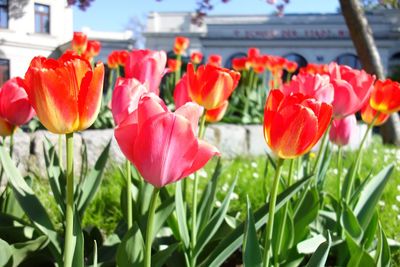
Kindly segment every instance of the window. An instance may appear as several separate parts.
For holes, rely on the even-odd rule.
[[[49,6],[35,3],[35,32],[38,33],[50,33],[50,8]]]
[[[361,65],[359,61],[357,56],[349,53],[345,54],[343,54],[338,56],[336,60],[337,63],[341,65],[346,65],[352,68],[357,69],[361,69]]]
[[[0,88],[9,78],[9,60],[5,59],[0,59]]]
[[[0,0],[0,28],[8,28],[8,0]]]

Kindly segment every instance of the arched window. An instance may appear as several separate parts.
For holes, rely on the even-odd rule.
[[[231,69],[232,67],[232,61],[234,58],[247,57],[247,53],[243,52],[237,52],[233,54],[226,60],[226,61],[224,65],[225,65],[226,68]]]
[[[339,64],[342,65],[346,65],[352,68],[357,69],[361,69],[361,63],[360,63],[358,58],[356,55],[348,53],[344,54],[342,54],[337,57],[335,61]]]
[[[298,64],[298,68],[297,69],[292,75],[292,76],[298,74],[298,70],[302,67],[306,66],[307,65],[307,61],[304,57],[299,54],[295,53],[290,53],[282,56],[288,60],[296,62]],[[286,81],[288,77],[287,76],[288,74],[286,70],[283,73],[282,77],[283,81]]]

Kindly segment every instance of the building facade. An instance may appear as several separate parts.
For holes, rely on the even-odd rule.
[[[0,87],[8,78],[16,76],[24,76],[26,70],[32,58],[39,55],[47,57],[58,47],[71,39],[73,32],[73,16],[72,9],[67,6],[67,1],[61,0],[0,0]]]
[[[175,36],[180,35],[190,37],[191,42],[190,46],[191,50],[201,50],[205,56],[216,53],[222,55],[224,65],[229,68],[232,58],[244,55],[249,47],[258,47],[263,53],[283,56],[292,60],[296,60],[301,65],[308,63],[326,63],[333,61],[359,68],[360,65],[346,25],[341,14],[288,14],[282,17],[271,15],[207,16],[203,25],[198,26],[191,23],[192,13],[149,13],[146,32],[146,47],[153,49],[171,51]],[[385,10],[368,14],[368,20],[372,28],[385,69],[389,73],[393,67],[400,64],[400,10]]]

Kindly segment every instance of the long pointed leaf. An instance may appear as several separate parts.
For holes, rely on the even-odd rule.
[[[328,256],[331,244],[331,238],[329,232],[328,234],[328,240],[321,244],[316,251],[312,256],[306,266],[307,267],[324,267]]]
[[[255,227],[254,216],[249,199],[247,195],[247,213],[245,226],[245,230],[243,246],[243,262],[245,267],[256,267],[262,265],[262,257],[260,247],[257,236],[256,228]]]
[[[54,249],[55,256],[59,262],[61,258],[61,250],[60,245],[57,239],[57,234],[51,221],[45,209],[39,200],[35,195],[33,191],[23,178],[14,164],[4,147],[0,146],[0,159],[6,174],[12,187],[16,197],[19,203],[29,218],[34,224],[37,229],[48,237],[51,242]]]
[[[205,260],[198,265],[204,267],[213,267],[219,266],[233,253],[239,248],[242,243],[243,239],[244,227],[244,223],[242,223],[223,239],[217,245]],[[290,198],[298,192],[305,186],[312,176],[308,176],[298,181],[291,186],[282,193],[278,195],[276,207],[277,212],[282,206],[288,202]],[[269,203],[267,203],[257,210],[254,215],[255,222],[255,226],[257,230],[261,228],[266,222],[268,217],[269,207]]]
[[[355,207],[354,212],[359,222],[363,229],[367,227],[374,213],[377,204],[383,192],[385,186],[393,170],[394,165],[389,165],[381,171],[366,184],[360,195],[360,197]]]
[[[179,229],[180,237],[184,244],[186,248],[189,247],[189,234],[187,224],[187,220],[186,216],[185,207],[183,203],[182,194],[182,190],[181,181],[180,181],[176,183],[176,191],[175,195],[176,211]]]

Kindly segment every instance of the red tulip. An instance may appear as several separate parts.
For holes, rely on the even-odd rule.
[[[31,120],[35,113],[29,101],[28,96],[26,92],[26,86],[22,78],[17,77],[9,80],[4,84],[0,90],[0,117],[8,123],[13,126],[19,126],[24,124]]]
[[[329,134],[329,138],[331,142],[337,145],[342,146],[346,145],[350,142],[351,136],[355,134],[357,130],[357,121],[355,116],[354,114],[348,116],[344,118],[334,119],[331,126]]]
[[[190,59],[193,64],[197,65],[201,63],[203,59],[203,55],[202,53],[198,51],[194,51],[193,53],[192,51],[191,57]]]
[[[285,62],[285,66],[284,66],[287,71],[287,72],[292,73],[296,71],[298,67],[298,66],[297,62],[288,60]]]
[[[104,75],[104,67],[101,62],[92,70],[90,63],[82,57],[65,54],[58,60],[36,57],[32,60],[28,69],[25,75],[25,79],[27,87],[26,90],[29,99],[41,123],[50,131],[54,133],[63,134],[70,133],[88,128],[95,120],[98,114],[100,108]]]
[[[212,65],[203,65],[199,66],[196,73],[193,66],[190,62],[187,69],[188,81],[189,95],[193,101],[204,107],[204,108],[208,110],[217,108],[221,106],[225,100],[227,100],[237,85],[240,78],[240,73],[223,68],[216,67]]]
[[[293,94],[286,96],[279,90],[272,90],[269,95],[266,104],[264,112],[264,136],[272,151],[281,158],[295,158],[308,152],[319,140],[326,130],[330,122],[332,114],[332,109],[331,105],[307,97],[302,94]]]
[[[133,50],[129,55],[126,60],[125,65],[125,78],[134,78],[144,85],[152,92],[159,94],[159,87],[162,77],[165,73],[165,69],[167,58],[166,53],[163,51],[139,50]]]
[[[151,93],[143,95],[139,102],[137,109],[115,129],[115,137],[123,153],[135,166],[146,181],[157,187],[162,187],[166,185],[180,180],[201,168],[210,160],[212,156],[219,154],[218,150],[214,147],[196,137],[198,121],[203,111],[201,107],[194,103],[188,103],[176,110],[175,113],[170,112],[160,98]]]
[[[101,43],[98,41],[90,40],[87,42],[87,46],[85,51],[84,54],[85,55],[87,59],[92,59],[92,58],[97,56],[100,52],[101,48]]]
[[[87,35],[81,32],[74,32],[72,42],[72,49],[79,54],[83,53],[86,49],[87,45]]]
[[[400,110],[400,83],[387,79],[384,81],[378,80],[375,84],[371,94],[370,103],[372,108],[383,113],[388,114],[396,112]]]
[[[184,74],[175,87],[173,96],[174,98],[175,107],[176,109],[182,106],[188,102],[191,102],[192,100],[189,95],[188,88],[188,78],[187,74]]]
[[[208,122],[213,123],[220,121],[224,116],[227,110],[229,103],[229,101],[227,100],[223,102],[223,103],[221,106],[215,109],[209,110],[207,110],[205,114],[207,123]]]
[[[331,63],[329,67],[331,82],[334,88],[334,99],[332,103],[334,116],[337,117],[344,117],[355,113],[361,109],[361,108],[369,98],[375,80],[375,76],[369,74],[362,70],[358,70],[345,66],[340,66],[335,63]]]
[[[242,71],[246,69],[247,67],[247,58],[245,57],[239,57],[241,58],[236,58],[232,59],[232,68],[236,71]]]
[[[129,56],[129,52],[125,50],[114,50],[109,54],[107,62],[108,67],[112,69],[116,68],[119,66],[125,66],[125,62],[128,56]]]
[[[184,54],[190,43],[189,38],[188,38],[181,36],[177,36],[175,39],[174,48],[174,52],[176,55],[180,55]]]
[[[181,61],[179,60],[172,59],[168,59],[167,63],[169,71],[174,72],[178,71],[181,67]]]
[[[133,78],[120,78],[116,82],[115,88],[114,88],[111,101],[111,109],[114,121],[117,126],[132,112],[137,109],[138,103],[140,98],[143,94],[147,92],[147,88],[143,86],[140,82]]]
[[[254,58],[256,58],[260,56],[260,51],[259,49],[254,47],[250,47],[248,50],[247,56],[250,60]]]
[[[208,64],[211,65],[218,67],[220,67],[222,64],[222,57],[220,55],[216,54],[213,54],[209,56],[208,60]]]
[[[361,117],[364,122],[368,124],[371,124],[374,120],[375,117],[378,111],[377,111],[371,107],[370,102],[371,101],[367,101],[361,110]],[[374,126],[377,126],[381,125],[386,122],[386,121],[390,116],[390,114],[387,114],[380,112],[374,123]]]
[[[301,74],[294,76],[290,82],[282,86],[282,91],[285,95],[289,95],[295,93],[301,93],[317,100],[323,102],[330,104],[333,102],[334,96],[334,90],[332,84],[330,83],[330,79],[328,75],[311,74],[305,73],[307,74]]]
[[[299,71],[300,74],[307,74],[305,73],[312,74],[329,74],[328,67],[328,65],[322,64],[320,65],[316,64],[310,63],[304,67],[300,68]]]

